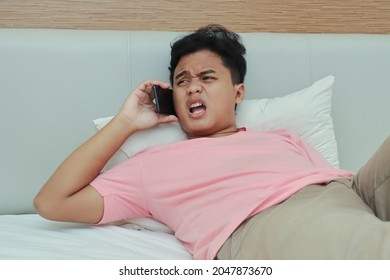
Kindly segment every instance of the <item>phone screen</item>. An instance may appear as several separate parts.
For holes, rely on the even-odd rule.
[[[164,89],[158,86],[154,85],[153,86],[153,90],[155,102],[156,103],[157,113],[167,115],[176,115],[176,114],[173,101],[173,93],[172,89]]]

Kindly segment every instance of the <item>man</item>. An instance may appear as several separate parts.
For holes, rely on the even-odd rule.
[[[39,214],[49,219],[99,224],[135,217],[152,217],[165,223],[173,229],[177,238],[186,246],[196,259],[233,258],[261,258],[268,257],[262,250],[262,222],[270,212],[290,204],[301,205],[300,196],[321,196],[324,190],[332,190],[332,194],[349,200],[357,198],[352,187],[368,201],[373,209],[385,209],[389,196],[377,206],[373,190],[388,190],[387,186],[380,181],[371,179],[366,173],[372,174],[372,164],[355,176],[349,172],[331,167],[321,155],[291,131],[255,132],[237,127],[235,119],[235,107],[244,100],[245,92],[244,80],[246,72],[245,49],[238,35],[220,26],[210,25],[178,40],[172,45],[170,69],[170,79],[173,89],[174,103],[177,116],[165,116],[157,114],[151,89],[154,84],[168,89],[170,84],[152,80],[143,82],[129,96],[111,122],[72,153],[60,166],[36,196],[34,204]],[[151,148],[140,152],[127,161],[101,174],[101,170],[126,139],[134,133],[160,124],[178,121],[188,136],[188,141]],[[362,255],[352,255],[343,248],[336,258],[354,258]],[[325,255],[314,255],[318,250],[309,247],[308,256],[320,257]],[[367,207],[359,197],[356,208]],[[387,177],[389,164],[385,164],[383,179]],[[335,228],[336,224],[328,224],[330,229]]]

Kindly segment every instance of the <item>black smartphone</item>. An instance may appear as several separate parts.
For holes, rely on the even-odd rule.
[[[153,85],[153,90],[155,102],[157,110],[157,113],[167,115],[176,115],[176,114],[173,101],[173,93],[172,89],[164,89],[159,86],[155,85]]]

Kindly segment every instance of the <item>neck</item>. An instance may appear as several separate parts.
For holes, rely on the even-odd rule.
[[[211,138],[222,137],[231,135],[236,133],[240,131],[241,131],[241,129],[236,127],[232,128],[231,128],[223,130],[210,134],[193,135],[187,134],[188,138],[191,139],[206,137]]]

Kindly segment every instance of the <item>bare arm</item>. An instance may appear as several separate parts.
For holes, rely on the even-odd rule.
[[[48,219],[54,220],[93,223],[97,223],[102,218],[103,212],[103,198],[89,183],[97,176],[108,161],[126,140],[131,135],[137,131],[149,128],[161,123],[168,122],[177,121],[177,118],[173,116],[160,116],[155,113],[155,107],[152,101],[151,84],[159,84],[164,87],[170,86],[157,81],[146,81],[137,87],[127,99],[118,114],[104,127],[69,155],[49,179],[34,199],[34,205],[40,215]]]

